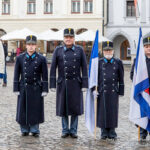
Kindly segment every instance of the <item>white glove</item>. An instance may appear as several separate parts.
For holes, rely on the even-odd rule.
[[[43,97],[47,96],[48,93],[46,92],[42,92],[41,96]]]
[[[2,79],[0,77],[0,84],[2,84]]]
[[[16,96],[19,96],[20,94],[20,92],[14,92]]]
[[[82,88],[82,90],[81,88],[82,92],[86,92],[87,90],[87,88]]]
[[[123,95],[119,95],[119,97],[123,97]]]
[[[50,88],[51,92],[56,92],[56,88],[51,88],[51,90]]]
[[[100,94],[95,90],[93,92],[94,99],[95,101],[98,96]]]

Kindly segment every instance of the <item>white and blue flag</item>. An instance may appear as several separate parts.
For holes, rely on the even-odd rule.
[[[135,64],[134,71],[132,89],[131,95],[130,108],[129,119],[135,124],[149,131],[150,133],[150,103],[149,86],[150,88],[149,81],[148,72],[146,62],[146,56],[145,56],[143,43],[142,32],[141,28],[140,27],[139,35],[139,39],[137,51]]]
[[[89,70],[89,87],[87,91],[86,99],[85,112],[85,118],[86,126],[90,132],[91,133],[95,132],[94,131],[95,125],[95,117],[94,113],[95,115],[94,106],[94,96],[92,92],[92,88],[97,86],[98,84],[98,39],[99,31],[97,30],[94,43],[93,46],[90,59]]]

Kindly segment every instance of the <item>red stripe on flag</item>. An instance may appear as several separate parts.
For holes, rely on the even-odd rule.
[[[134,0],[135,9],[137,6],[137,0]]]
[[[149,88],[145,90],[146,93],[150,95],[150,93]]]

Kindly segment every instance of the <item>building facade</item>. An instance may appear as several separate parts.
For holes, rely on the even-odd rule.
[[[88,29],[95,31],[99,28],[101,33],[102,29],[102,18],[103,20],[102,13],[103,13],[102,8],[102,0],[0,0],[0,36],[9,32],[19,29],[27,28],[37,33],[40,33],[46,30],[52,29],[55,31],[69,27],[74,28],[76,33],[81,32],[83,31],[81,30],[90,30]],[[17,41],[8,41],[8,51],[16,50],[18,43]],[[47,48],[50,47],[49,42],[48,44],[42,41],[41,41],[40,45],[45,45],[44,47],[44,51],[47,51]]]
[[[135,56],[137,48],[138,43],[139,31],[139,27],[142,27],[143,35],[143,37],[150,35],[150,1],[148,0],[138,0],[138,3],[137,8],[135,11],[134,0],[107,0],[107,18],[105,32],[105,36],[107,37],[114,42],[115,56],[121,59],[125,63],[130,64]]]

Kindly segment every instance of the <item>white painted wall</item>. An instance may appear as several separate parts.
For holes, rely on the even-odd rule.
[[[44,0],[36,0],[36,14],[27,14],[27,0],[11,0],[11,11],[10,15],[2,15],[1,11],[2,5],[1,0],[0,3],[0,29],[4,29],[7,33],[13,31],[17,29],[29,28],[29,29],[39,33],[52,28],[63,29],[67,27],[71,27],[77,30],[82,28],[86,28],[95,31],[98,29],[100,30],[100,33],[102,33],[102,1],[104,0],[93,0],[93,13],[91,14],[84,14],[83,11],[83,1],[85,0],[81,0],[81,9],[80,7],[81,13],[79,14],[71,14],[71,0],[53,0],[53,14],[44,14]],[[9,50],[13,49],[14,43],[9,42]]]
[[[142,27],[143,35],[144,36],[149,33],[150,33],[150,1],[148,0],[138,0],[139,4],[140,12],[141,16],[136,19],[135,17],[126,17],[126,0],[109,0],[111,5],[109,8],[109,19],[110,21],[106,29],[106,35],[109,39],[114,40],[115,37],[121,35],[127,38],[130,44],[131,50],[131,54],[135,55],[138,43],[139,29],[140,25]],[[120,54],[117,50],[116,56],[120,56]],[[121,43],[121,38],[118,42],[118,44]],[[118,49],[117,46],[116,48]]]

